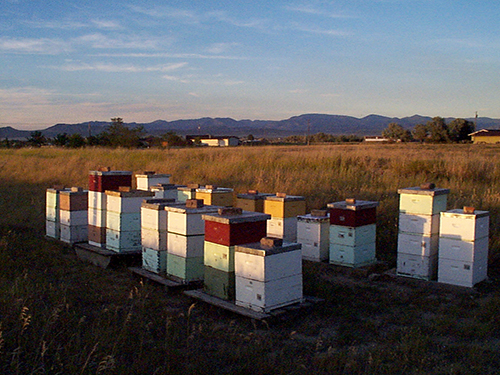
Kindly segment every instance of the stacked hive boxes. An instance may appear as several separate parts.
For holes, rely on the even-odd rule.
[[[55,187],[53,188],[48,188],[46,191],[46,236],[56,239],[60,239],[60,219],[59,215],[60,207],[60,192],[66,190],[61,187]]]
[[[302,262],[301,245],[296,243],[283,243],[282,239],[264,238],[259,242],[250,244],[239,245],[235,247],[236,305],[245,307],[256,311],[269,312],[277,308],[296,303],[301,301],[303,297],[302,276]]]
[[[357,201],[354,199],[346,199],[346,201],[337,202],[328,204],[330,211],[330,231],[329,235],[330,249],[329,253],[330,263],[352,267],[357,267],[370,264],[376,262],[376,208],[379,202],[369,201]]]
[[[288,196],[284,193],[278,193],[274,196],[266,196],[264,202],[264,213],[271,215],[271,219],[267,223],[267,236],[280,238],[287,242],[295,242],[297,239],[297,216],[306,214],[306,209],[305,198],[301,196]]]
[[[134,252],[140,252],[142,248],[141,241],[141,205],[143,200],[153,196],[153,193],[148,191],[134,190],[127,188],[121,187],[119,191],[106,191],[107,208],[106,213],[106,249],[121,253]]]
[[[181,202],[185,202],[190,199],[196,199],[196,190],[201,187],[200,186],[199,184],[189,184],[186,186],[182,186],[177,188],[177,201]]]
[[[71,244],[88,241],[88,191],[84,191],[81,187],[74,187],[69,190],[60,191],[59,196],[60,209],[59,213],[60,221],[60,237],[61,241]]]
[[[254,212],[264,212],[264,201],[267,196],[271,196],[274,194],[264,193],[260,193],[255,190],[250,190],[244,194],[237,194],[236,207],[241,208],[242,210]]]
[[[196,199],[202,199],[205,205],[226,206],[233,206],[233,189],[217,187],[213,185],[206,185],[205,187],[201,187],[196,190]]]
[[[156,273],[166,273],[167,244],[167,212],[165,208],[168,204],[173,204],[174,199],[147,199],[142,202],[141,209],[141,233],[142,255],[142,265],[143,269]]]
[[[205,267],[204,280],[204,288],[207,293],[226,300],[233,300],[235,289],[235,246],[243,244],[257,241],[266,236],[266,222],[271,216],[262,213],[243,211],[239,208],[220,208],[216,214],[207,214],[203,215],[205,223],[204,262]]]
[[[435,188],[433,184],[427,184],[420,187],[414,187],[399,189],[400,199],[397,268],[398,275],[428,280],[434,279],[437,273],[440,212],[445,211],[449,189]]]
[[[137,190],[150,191],[153,186],[159,184],[169,184],[171,175],[169,174],[157,174],[153,171],[148,171],[141,174],[136,174],[136,180]]]
[[[314,261],[323,261],[329,259],[329,249],[330,245],[329,240],[329,232],[330,222],[329,215],[326,210],[313,210],[310,214],[297,216],[297,242],[302,245],[302,255],[303,259]]]
[[[468,287],[472,287],[477,283],[487,278],[488,253],[489,227],[489,212],[485,211],[477,211],[470,207],[464,207],[464,209],[457,209],[440,213],[440,228],[438,268],[438,282]]]
[[[178,200],[178,190],[179,188],[183,188],[187,187],[183,185],[169,184],[158,184],[151,187],[150,190],[154,193],[154,197],[158,199],[171,199]]]
[[[188,199],[184,204],[164,207],[167,212],[167,275],[176,280],[187,283],[193,281],[202,280],[204,273],[204,263],[203,258],[204,250],[205,224],[202,218],[203,214],[215,213],[220,208],[216,206],[205,206],[201,200],[192,199]]]
[[[107,203],[105,190],[118,190],[120,186],[129,187],[132,185],[132,172],[126,171],[110,171],[108,167],[104,169],[97,171],[90,171],[89,176],[88,209],[88,241],[90,245],[101,247],[106,247],[106,207]]]

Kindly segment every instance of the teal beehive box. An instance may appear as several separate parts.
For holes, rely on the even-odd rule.
[[[400,194],[400,204],[399,209],[401,214],[430,215],[434,215],[446,210],[447,204],[447,197],[449,193],[449,189],[439,188],[435,188],[433,184],[426,184],[419,187],[413,187],[398,189],[398,193]]]

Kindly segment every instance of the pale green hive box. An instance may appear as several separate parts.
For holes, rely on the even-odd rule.
[[[449,193],[449,189],[440,188],[426,189],[419,187],[412,187],[408,188],[398,189],[398,193],[400,194],[400,213],[408,214],[427,215],[431,215],[446,211],[447,201],[447,196]]]
[[[203,280],[204,274],[204,270],[203,257],[195,257],[185,258],[171,253],[167,253],[167,274],[183,281],[183,282],[187,282]]]

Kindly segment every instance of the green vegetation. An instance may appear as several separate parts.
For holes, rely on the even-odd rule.
[[[230,148],[145,149],[141,150],[93,148],[73,149],[54,148],[0,149],[0,374],[206,374],[497,374],[500,368],[500,285],[498,281],[500,245],[500,163],[497,146],[400,143],[389,145],[344,144],[340,145]],[[282,321],[256,322],[202,303],[133,277],[126,269],[105,270],[80,262],[70,248],[44,239],[45,189],[55,184],[87,186],[88,171],[100,166],[137,172],[149,170],[172,174],[172,183],[209,183],[233,188],[240,193],[252,188],[264,192],[283,192],[306,196],[308,209],[324,207],[327,203],[352,197],[379,201],[377,229],[377,257],[391,267],[395,266],[398,205],[397,189],[431,181],[439,187],[451,188],[448,208],[469,205],[491,211],[490,280],[473,291],[411,280],[383,278],[367,279],[363,273],[326,264],[304,263],[304,294],[325,298],[324,302],[307,311],[299,312]]]

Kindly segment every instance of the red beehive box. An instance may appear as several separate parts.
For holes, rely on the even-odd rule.
[[[376,222],[376,207],[378,206],[378,202],[370,201],[357,201],[353,199],[347,199],[346,201],[331,203],[327,205],[330,213],[330,225],[338,225],[350,227],[358,227],[366,225],[375,224]]]
[[[259,241],[266,236],[267,225],[267,221],[270,217],[270,215],[254,212],[243,211],[233,208],[231,213],[224,212],[222,208],[219,214],[209,214],[201,216],[205,221],[205,241],[227,246],[232,246],[255,242]]]
[[[132,171],[90,171],[89,176],[89,190],[97,192],[104,192],[107,190],[118,190],[120,186],[132,187]]]

